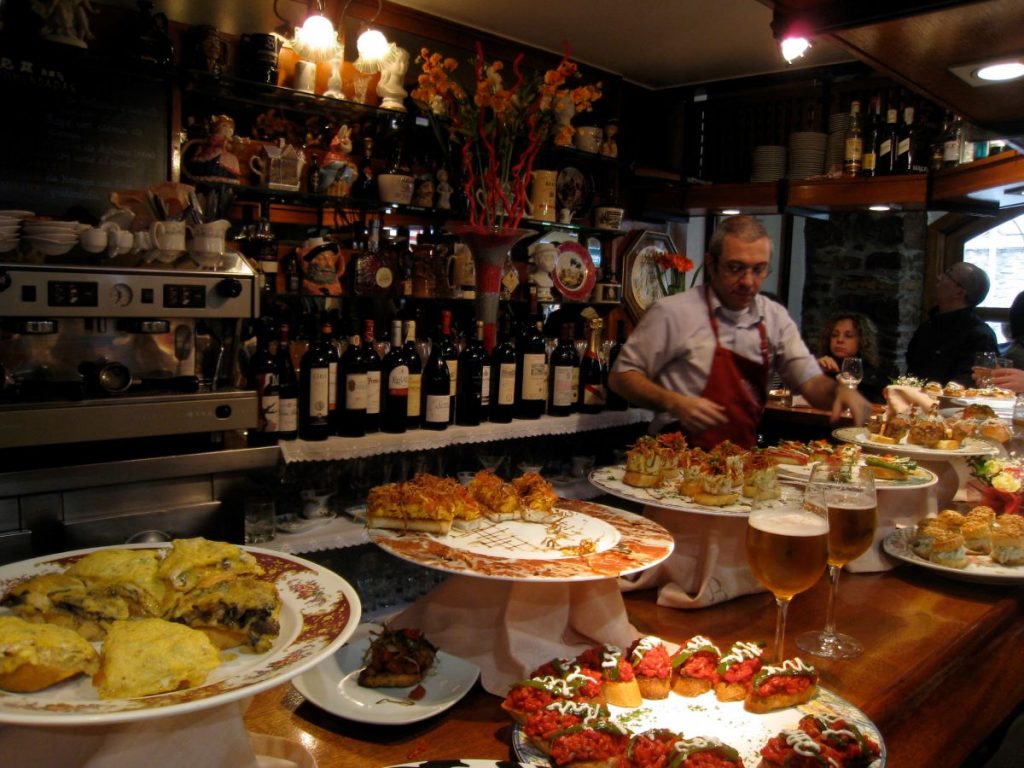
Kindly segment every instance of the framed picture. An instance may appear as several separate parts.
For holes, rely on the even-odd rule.
[[[634,323],[638,322],[648,307],[665,294],[659,276],[658,258],[663,254],[678,252],[670,236],[663,232],[644,230],[636,232],[624,247],[622,281],[624,302],[628,313]],[[671,282],[675,276],[673,270],[669,270],[662,279]]]

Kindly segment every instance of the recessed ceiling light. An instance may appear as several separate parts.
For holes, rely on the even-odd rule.
[[[891,207],[889,205],[879,204],[877,205],[873,205],[869,206],[869,210],[879,212],[886,212],[891,210]]]
[[[1018,61],[1012,61],[993,64],[982,67],[976,73],[979,78],[986,81],[1004,81],[1016,79],[1024,76],[1024,62]]]
[[[722,215],[737,215],[742,212],[738,209],[722,209]]]
[[[975,87],[988,86],[995,86],[1024,77],[1024,56],[1010,59],[992,60],[961,65],[948,68],[952,73],[970,85]]]

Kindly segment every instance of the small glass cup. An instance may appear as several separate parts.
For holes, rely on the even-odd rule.
[[[276,522],[276,512],[274,500],[265,498],[247,498],[244,502],[244,544],[258,544],[271,541],[275,538]]]
[[[987,388],[992,386],[992,369],[997,367],[997,355],[993,352],[989,351],[987,352],[979,352],[975,354],[973,362],[972,373],[977,386],[983,388]]]

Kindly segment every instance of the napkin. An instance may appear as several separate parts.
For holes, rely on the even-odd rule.
[[[583,582],[508,581],[454,575],[390,620],[390,626],[419,628],[439,649],[480,666],[483,689],[498,696],[505,696],[511,684],[526,678],[534,669],[556,657],[574,656],[596,644],[609,643],[625,648],[641,634],[629,624],[623,599],[614,578]]]
[[[935,399],[923,392],[920,388],[906,385],[888,385],[883,391],[883,395],[887,403],[889,412],[893,414],[902,413],[915,405],[927,411],[939,402]]]
[[[766,591],[749,570],[745,550],[747,516],[713,516],[646,506],[644,516],[660,524],[672,533],[675,544],[674,552],[658,566],[641,573],[637,578],[625,577],[618,580],[623,592],[658,587],[658,605],[676,608],[695,609],[727,601],[743,595]]]

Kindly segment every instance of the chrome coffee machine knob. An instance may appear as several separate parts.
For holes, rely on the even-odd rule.
[[[237,297],[242,293],[243,287],[241,282],[237,278],[227,277],[218,282],[216,286],[216,292],[221,296],[227,298],[232,298]]]

